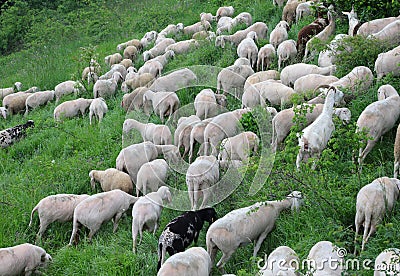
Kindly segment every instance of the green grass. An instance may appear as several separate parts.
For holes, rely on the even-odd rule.
[[[297,172],[294,165],[297,152],[295,135],[291,135],[286,142],[286,149],[277,154],[271,175],[265,177],[261,190],[255,195],[248,194],[259,159],[255,156],[242,181],[234,183],[238,188],[227,198],[215,206],[220,217],[232,210],[267,199],[282,198],[292,190],[301,190],[305,196],[305,203],[299,213],[283,212],[279,218],[273,231],[268,235],[257,257],[262,258],[280,245],[289,245],[304,259],[313,244],[321,240],[329,240],[353,253],[355,202],[357,190],[379,176],[392,176],[395,129],[387,133],[365,160],[363,171],[360,175],[351,159],[356,146],[353,142],[354,125],[360,113],[370,102],[375,101],[377,88],[384,83],[391,83],[396,89],[400,89],[400,78],[387,77],[383,81],[376,83],[348,105],[353,115],[352,124],[348,126],[337,125],[333,139],[324,153],[316,171],[312,171],[306,167],[303,172]],[[29,119],[35,120],[35,128],[29,130],[26,138],[0,152],[0,247],[7,247],[26,242],[34,243],[39,221],[35,214],[32,228],[28,227],[30,212],[40,199],[51,194],[66,193],[82,193],[93,194],[100,191],[99,187],[94,191],[90,188],[89,170],[115,167],[115,160],[122,147],[122,125],[125,118],[132,116],[137,118],[138,114],[126,114],[120,106],[123,93],[119,90],[114,97],[106,99],[109,110],[101,124],[89,125],[88,115],[55,123],[53,119],[54,102],[30,112],[28,116],[16,115],[0,121],[0,130],[25,122]],[[32,27],[32,46],[0,58],[0,87],[7,87],[20,80],[26,88],[37,86],[43,90],[54,89],[55,85],[65,80],[78,78],[85,65],[79,62],[81,52],[80,47],[95,45],[101,66],[105,70],[104,57],[116,51],[116,45],[131,38],[141,38],[146,31],[163,29],[168,24],[182,22],[186,25],[197,22],[201,11],[214,13],[220,5],[234,5],[237,13],[248,10],[253,16],[253,20],[266,22],[270,32],[280,19],[282,8],[274,7],[271,1],[168,1],[151,0],[143,2],[116,1],[109,9],[99,5],[97,13],[91,6],[74,14],[67,13],[58,21],[45,21]],[[122,218],[117,232],[112,234],[112,223],[105,223],[90,244],[86,239],[87,231],[81,231],[78,246],[67,247],[72,229],[72,223],[52,223],[39,244],[53,256],[53,263],[43,271],[46,275],[156,275],[157,255],[157,240],[164,226],[182,212],[164,208],[161,219],[161,226],[155,236],[146,232],[136,254],[132,254],[131,215],[130,210]],[[185,55],[179,55],[165,67],[165,72],[189,66],[206,65],[222,68],[232,64],[236,57],[236,51],[233,47],[217,48],[212,44],[203,43],[202,47]],[[400,247],[400,214],[396,206],[392,213],[387,216],[367,245],[366,250],[357,258],[362,259],[373,259],[384,249],[390,247]],[[226,266],[226,271],[238,275],[254,275],[257,271],[256,260],[252,259],[253,246],[249,245],[238,249]],[[196,69],[203,80],[210,80],[201,86],[177,91],[182,106],[191,104],[196,94],[204,87],[214,87],[216,82],[215,71]],[[170,173],[167,184],[185,190],[186,185],[184,174]],[[310,17],[291,27],[289,38],[294,40],[301,27],[311,22]],[[239,107],[240,101],[229,96],[229,110]],[[337,29],[343,32],[347,31],[347,20],[340,20]],[[205,247],[206,226],[201,233],[198,245]],[[62,19],[66,22],[78,21],[72,32],[70,24],[62,25]],[[93,97],[90,91],[79,96],[87,98]],[[151,116],[150,121],[160,123],[159,117]],[[362,271],[358,275],[372,275],[370,271]],[[135,65],[139,67],[144,62],[138,58]],[[140,135],[134,135],[131,142],[138,141]],[[353,67],[340,68],[348,73]],[[212,275],[221,275],[214,267]],[[61,101],[72,99],[72,95],[65,97]],[[345,66],[356,66],[350,61]],[[259,46],[267,43],[267,38]],[[356,275],[354,270],[349,275]]]

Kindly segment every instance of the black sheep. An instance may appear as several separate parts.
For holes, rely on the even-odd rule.
[[[25,136],[25,130],[30,127],[34,127],[34,123],[32,120],[28,120],[27,123],[19,125],[0,131],[0,145],[3,149],[9,146],[20,139]]]

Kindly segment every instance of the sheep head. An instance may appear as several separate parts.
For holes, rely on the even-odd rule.
[[[95,171],[96,170],[91,170],[89,173],[91,187],[94,191],[95,187],[95,183],[96,184],[94,175]]]
[[[286,197],[290,202],[291,200],[291,210],[295,210],[298,211],[303,202],[303,197],[301,192],[297,191],[293,191]]]
[[[14,87],[17,91],[21,91],[22,87],[22,83],[20,82],[15,82]]]
[[[164,186],[162,186],[158,189],[157,193],[160,195],[161,199],[167,203],[170,203],[172,200],[172,196],[170,191],[168,187]]]

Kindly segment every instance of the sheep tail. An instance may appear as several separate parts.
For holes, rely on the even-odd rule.
[[[39,206],[40,205],[36,205],[33,209],[31,213],[30,220],[28,227],[31,227],[33,219],[33,217],[34,213],[38,210]]]

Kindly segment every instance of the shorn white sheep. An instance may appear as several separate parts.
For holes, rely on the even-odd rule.
[[[286,40],[280,43],[277,49],[278,63],[278,71],[280,71],[282,66],[284,62],[291,62],[291,60],[295,58],[297,54],[296,41],[292,39],[288,40]]]
[[[280,21],[271,32],[270,35],[269,43],[272,44],[276,50],[279,45],[279,44],[288,39],[288,35],[289,25],[286,21]]]
[[[221,271],[226,263],[239,246],[243,246],[254,241],[256,242],[254,248],[253,257],[256,257],[263,241],[273,228],[276,220],[281,212],[286,209],[296,210],[300,207],[302,199],[302,193],[298,191],[293,191],[283,200],[259,202],[247,207],[234,210],[228,213],[223,217],[216,220],[209,228],[206,235],[206,239],[207,251],[211,258],[212,263],[214,263],[218,249],[222,251],[222,256],[216,265]]]
[[[153,108],[153,112],[158,115],[163,123],[165,117],[171,118],[175,111],[179,108],[180,104],[179,98],[175,92],[154,92],[151,90],[147,90],[143,96],[143,101],[144,107],[151,104]],[[148,112],[147,115],[151,115]]]
[[[216,18],[218,21],[220,17],[225,16],[232,17],[234,13],[235,9],[234,10],[233,6],[221,6],[223,7],[219,7],[216,12]]]
[[[2,101],[3,107],[7,109],[8,114],[11,115],[17,114],[25,110],[26,106],[26,99],[34,93],[19,92],[15,92],[17,93],[10,94],[4,97]]]
[[[225,94],[229,93],[233,95],[239,99],[243,93],[243,89],[246,79],[254,73],[254,71],[250,65],[235,65],[235,64],[222,69],[217,76],[217,92],[218,94],[222,93]]]
[[[192,210],[203,209],[206,205],[211,194],[211,187],[219,181],[219,166],[216,157],[212,156],[199,156],[193,163],[189,165],[186,174],[186,183],[188,187],[188,192]],[[203,199],[201,204],[199,208],[197,208],[199,199],[201,195],[203,195]]]
[[[356,125],[357,127],[356,132],[366,131],[368,138],[365,148],[360,148],[359,151],[358,164],[361,166],[365,158],[375,145],[381,136],[393,128],[400,115],[400,96],[393,86],[389,85],[382,85],[378,90],[378,101],[372,103],[363,110],[358,119]]]
[[[93,118],[97,119],[99,123],[101,122],[104,116],[108,111],[108,108],[105,100],[101,97],[94,99],[93,100],[89,107],[89,120],[91,125],[92,123],[92,118]]]
[[[112,78],[104,80],[99,79],[94,85],[93,88],[93,97],[95,98],[100,97],[104,98],[109,97],[115,95],[116,92],[118,87],[118,82],[122,80],[124,80],[123,79],[122,75],[118,72],[114,72],[112,76]]]
[[[24,243],[12,247],[4,248],[0,248],[0,275],[24,275],[29,276],[33,273],[38,274],[41,272],[40,269],[46,267],[51,260],[52,262],[52,257],[42,248],[38,246],[28,243]]]
[[[240,57],[247,58],[250,62],[251,65],[255,70],[257,61],[258,53],[258,48],[255,42],[257,38],[256,32],[252,31],[247,34],[246,38],[242,40],[239,44],[237,48],[237,55]]]
[[[184,88],[193,83],[197,80],[197,78],[193,71],[187,68],[183,68],[172,72],[156,79],[149,88],[151,91],[158,92],[168,91],[169,92],[174,92],[180,89]]]
[[[79,115],[80,112],[82,116],[83,116],[93,100],[94,99],[87,99],[81,98],[74,100],[66,101],[57,106],[54,110],[54,120],[57,121],[61,121],[65,118],[71,118]]]
[[[258,40],[259,39],[264,39],[267,35],[268,28],[266,24],[263,22],[257,22],[243,30],[240,30],[231,35],[221,35],[216,37],[215,42],[215,46],[224,48],[227,41],[232,43],[233,45],[237,46],[242,40],[246,38],[247,34],[251,31],[252,31],[256,32]]]
[[[300,264],[300,260],[295,251],[291,248],[287,246],[279,246],[271,252],[268,256],[267,262],[265,263],[263,268],[259,272],[259,276],[272,276],[277,275],[292,276],[296,276],[295,271],[299,268],[297,264]]]
[[[377,256],[375,260],[374,270],[374,276],[381,276],[392,275],[390,276],[398,275],[400,272],[400,250],[397,248],[388,248],[383,251]]]
[[[201,247],[191,247],[185,251],[177,253],[167,259],[165,263],[161,267],[156,276],[184,275],[197,276],[207,276],[211,274],[212,265],[210,257],[205,249]]]
[[[123,131],[125,134],[129,133],[133,128],[139,131],[144,141],[150,141],[157,145],[165,145],[172,144],[172,135],[170,130],[167,125],[159,125],[152,123],[142,123],[134,119],[126,119],[123,124]]]
[[[13,93],[21,91],[22,85],[22,83],[20,82],[16,82],[12,87],[2,88],[0,88],[0,100],[1,100],[6,96]]]
[[[27,98],[25,102],[26,108],[25,112],[25,116],[27,115],[30,109],[35,109],[35,108],[46,104],[54,99],[55,91],[53,90],[49,90],[45,91],[39,91],[34,93]]]
[[[294,84],[294,89],[296,93],[301,94],[305,94],[306,92],[315,91],[319,86],[324,85],[328,85],[339,80],[337,77],[333,76],[327,76],[319,74],[308,74],[297,79]]]
[[[306,75],[311,74],[332,75],[335,71],[337,66],[333,65],[328,67],[319,67],[315,65],[311,64],[301,63],[297,63],[295,64],[289,65],[282,69],[281,74],[280,73],[282,83],[288,86],[293,87],[295,81],[299,78]]]
[[[259,49],[257,59],[257,70],[261,70],[262,71],[266,69],[268,70],[272,62],[276,56],[276,51],[273,45],[271,44],[267,44],[265,45]]]
[[[29,227],[31,227],[34,213],[38,212],[40,223],[40,228],[37,234],[37,237],[40,238],[51,223],[56,221],[63,222],[72,221],[72,219],[75,207],[83,200],[89,197],[89,195],[83,194],[84,195],[66,194],[57,194],[48,196],[40,200],[36,206],[32,209],[30,218]]]
[[[100,228],[103,223],[113,219],[113,233],[117,230],[119,220],[129,207],[137,201],[137,197],[132,196],[118,189],[105,192],[96,194],[89,197],[80,202],[75,208],[73,216],[73,228],[69,244],[71,246],[78,233],[79,227],[81,224],[90,229],[88,237],[90,242],[93,236]]]
[[[375,62],[374,70],[376,74],[378,79],[380,79],[384,76],[391,73],[394,76],[399,76],[400,74],[400,66],[398,66],[400,62],[400,45],[393,49],[383,53],[380,53],[377,58]]]
[[[268,80],[279,80],[280,76],[279,72],[275,70],[268,70],[266,71],[260,71],[253,74],[247,78],[244,86],[244,90],[245,90],[251,85]]]
[[[353,93],[357,91],[364,91],[368,90],[370,86],[371,86],[374,79],[372,72],[368,67],[364,66],[358,66],[353,68],[350,72],[341,78],[337,81],[330,83],[331,86],[334,86],[339,89],[346,89],[353,92]]]
[[[8,114],[8,110],[4,107],[0,107],[0,113],[3,118],[6,119]]]
[[[117,189],[119,189],[127,193],[132,194],[133,192],[133,184],[131,180],[129,175],[121,171],[114,168],[109,168],[105,170],[93,170],[89,171],[90,183],[93,190],[95,189],[96,182],[100,183],[102,191],[105,192]]]
[[[390,212],[399,196],[400,180],[394,178],[382,177],[374,180],[360,189],[357,195],[356,207],[355,224],[356,229],[355,232],[355,243],[357,240],[357,236],[362,225],[364,229],[361,251],[363,251],[367,242],[371,235],[375,233],[377,225],[381,222],[386,212]]]
[[[165,186],[162,186],[156,191],[148,194],[144,196],[138,198],[134,205],[132,209],[132,232],[133,248],[133,252],[136,253],[137,237],[139,233],[140,238],[139,245],[142,240],[142,234],[143,230],[147,230],[151,231],[154,235],[159,227],[160,222],[161,212],[163,208],[163,204],[171,203],[172,197],[169,188]]]
[[[374,38],[385,42],[392,47],[397,47],[400,43],[400,19],[399,19],[385,26],[383,29],[376,33],[374,33],[368,36],[368,39]]]
[[[169,167],[167,162],[163,159],[155,159],[155,160],[145,163],[141,166],[137,174],[136,189],[136,195],[139,196],[140,190],[144,196],[149,192],[155,192],[160,187],[164,185],[166,180]]]
[[[195,115],[192,115],[188,117],[181,117],[179,118],[177,126],[174,133],[174,143],[178,148],[179,150],[183,145],[184,149],[184,153],[182,155],[183,158],[186,155],[189,150],[190,134],[192,129],[195,124],[201,121],[199,117]]]
[[[339,247],[338,247],[329,241],[320,241],[315,244],[310,250],[307,258],[308,266],[308,273],[312,273],[309,275],[321,276],[330,275],[335,276],[341,276],[344,269],[343,262],[344,264],[344,257],[341,252]]]
[[[204,119],[218,115],[219,111],[221,111],[227,104],[227,100],[225,95],[221,94],[216,94],[210,89],[202,89],[196,96],[194,102],[194,107],[196,111],[196,116],[200,118],[200,119]]]
[[[306,127],[303,131],[301,135],[298,139],[300,148],[296,160],[296,166],[299,170],[301,161],[306,161],[311,157],[315,157],[318,159],[325,148],[335,128],[332,118],[333,113],[333,109],[335,101],[335,95],[340,91],[333,87],[329,87],[326,97],[322,112],[313,123]],[[313,167],[314,169],[316,165],[316,160],[314,160]]]
[[[232,137],[226,138],[221,142],[221,148],[218,156],[218,160],[226,161],[233,160],[240,160],[246,162],[252,153],[256,153],[258,150],[260,140],[256,134],[250,131],[246,131],[236,135]]]
[[[60,83],[55,86],[54,91],[55,91],[56,103],[60,100],[60,98],[66,95],[74,93],[75,97],[80,93],[78,92],[85,92],[86,90],[82,84],[80,82],[69,80],[70,81],[65,81]]]

